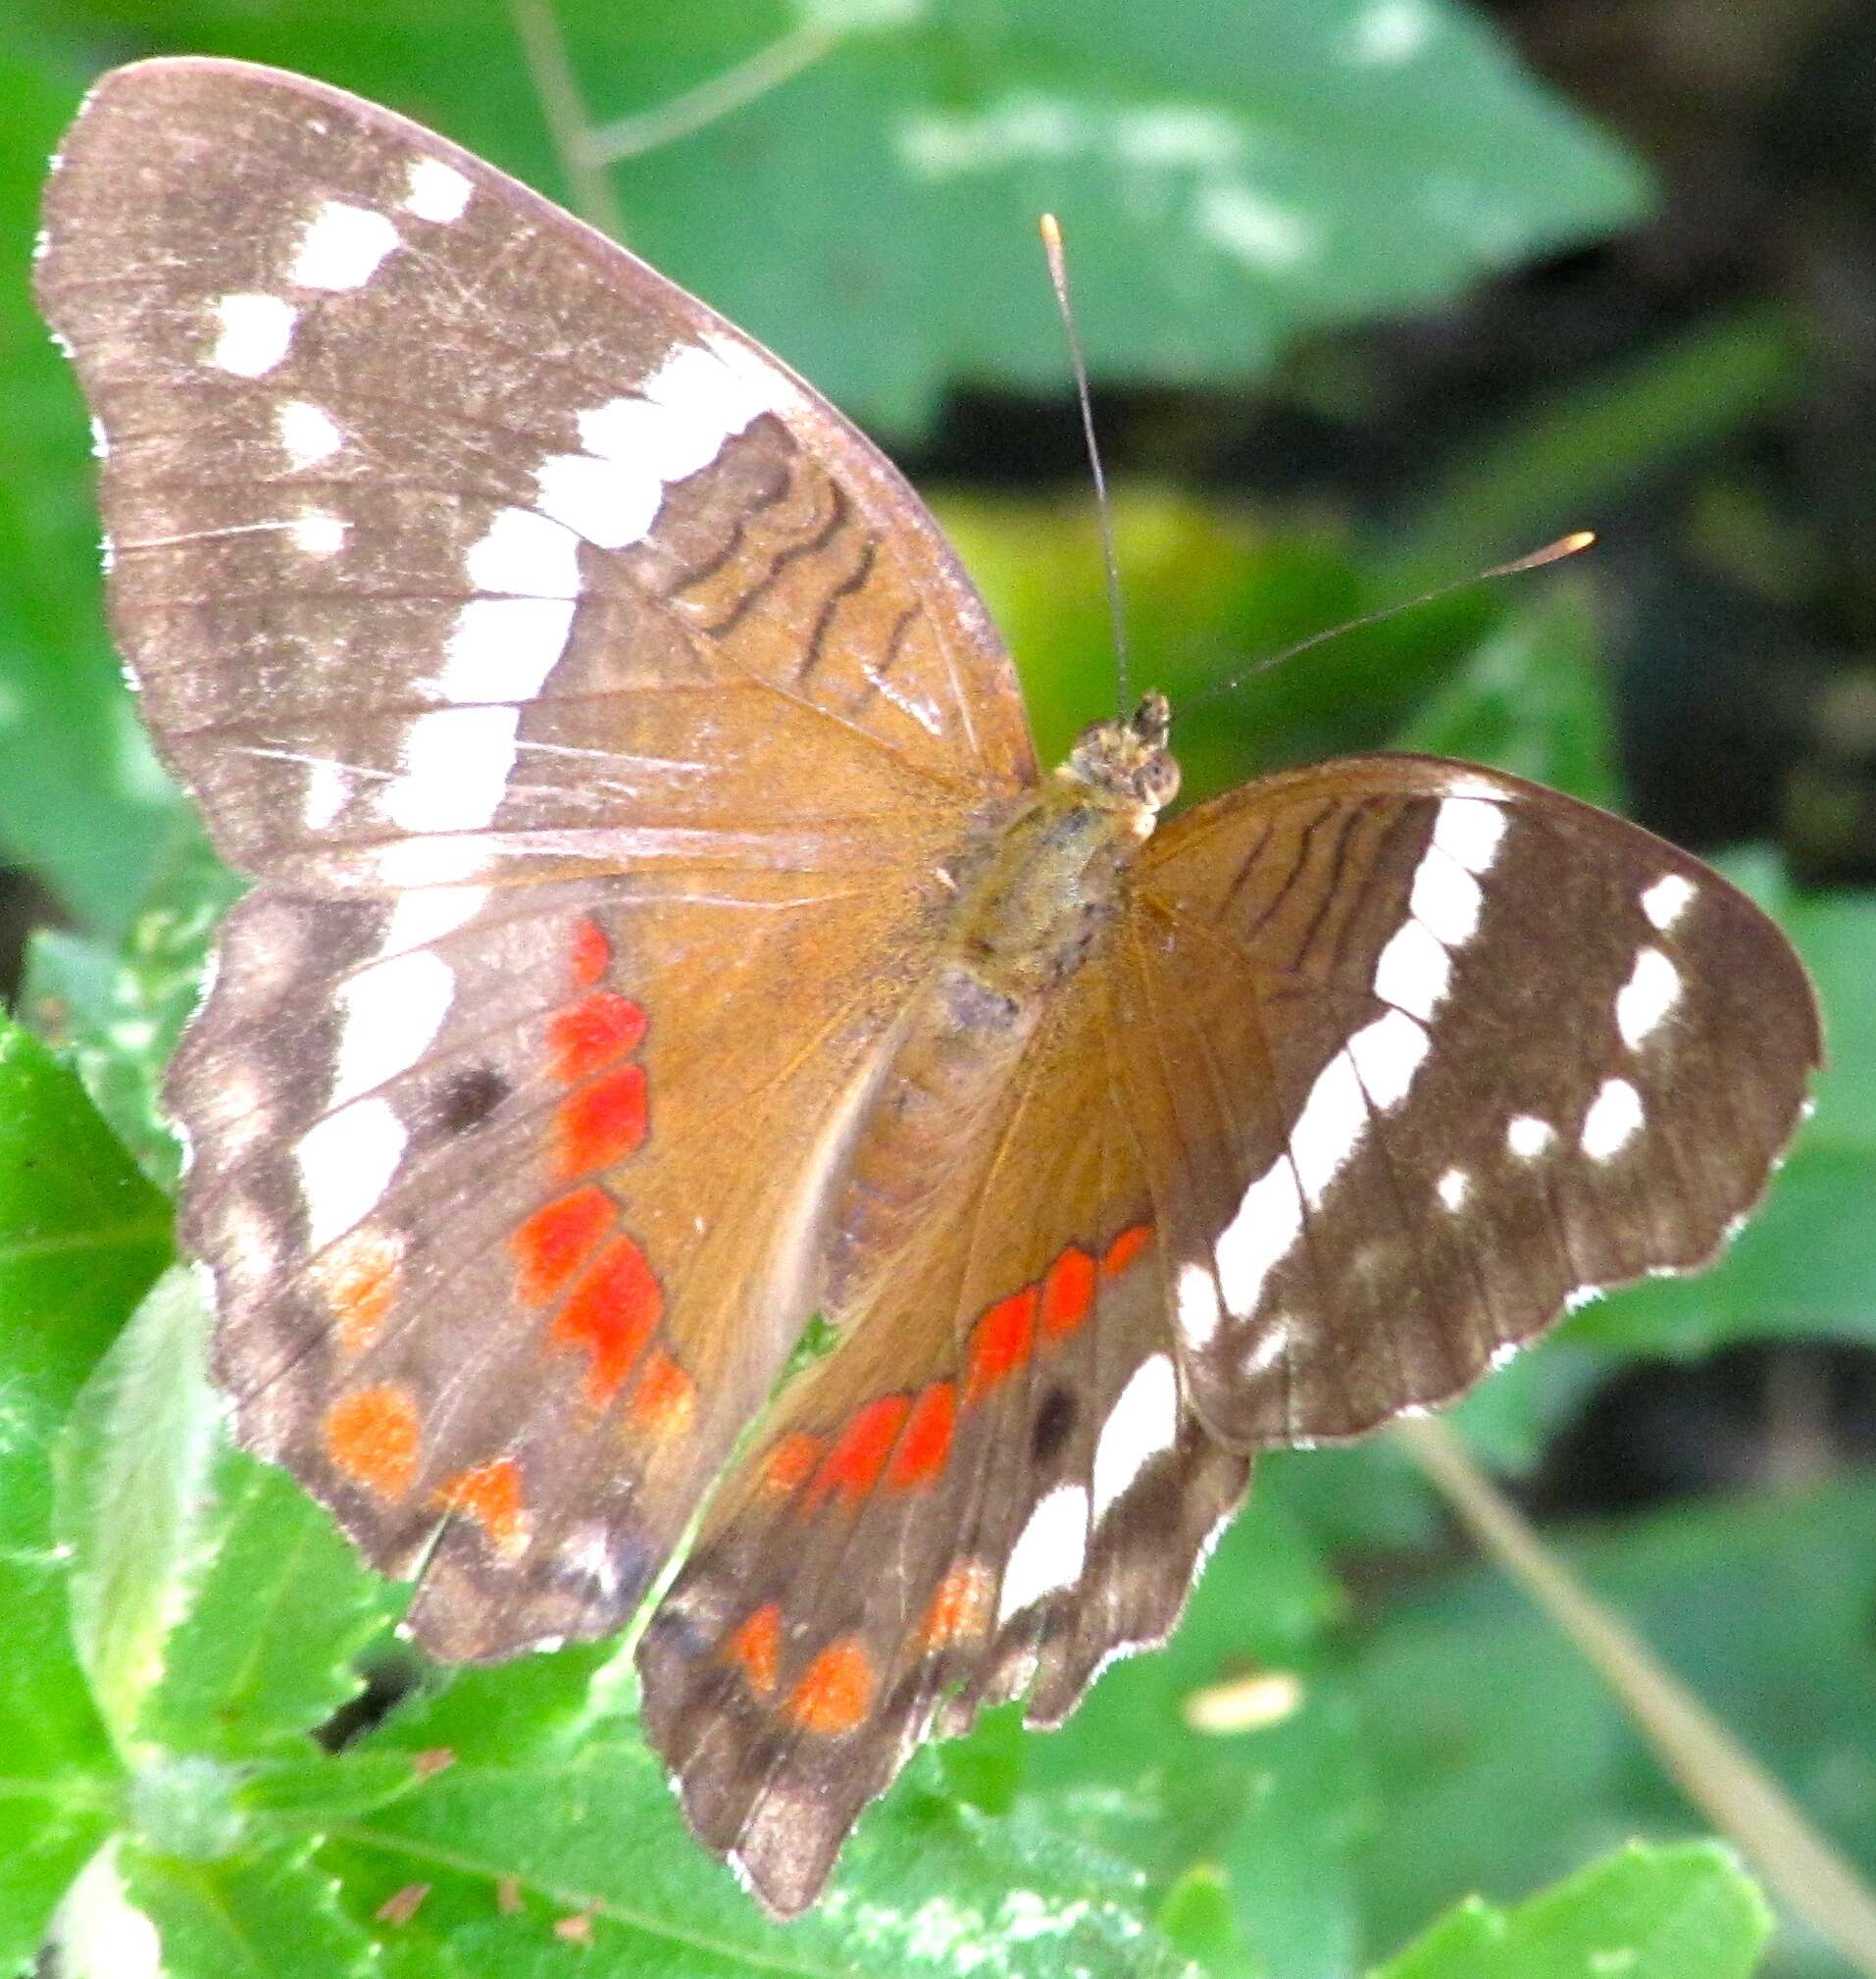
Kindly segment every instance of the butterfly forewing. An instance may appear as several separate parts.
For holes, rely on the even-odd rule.
[[[1771,922],[1717,875],[1640,829],[1518,780],[1434,759],[1350,759],[1245,787],[1172,823],[1142,857],[1119,980],[1129,1054],[1129,1091],[1172,1245],[1175,1316],[1197,1409],[1211,1430],[1236,1445],[1353,1435],[1409,1406],[1442,1402],[1595,1289],[1706,1262],[1756,1199],[1799,1118],[1822,1040],[1802,967]]]
[[[189,60],[121,71],[99,86],[68,141],[49,195],[40,298],[71,349],[99,421],[114,623],[160,748],[199,799],[223,852],[266,883],[229,924],[219,985],[175,1068],[170,1098],[196,1148],[183,1224],[219,1280],[218,1364],[250,1441],[292,1463],[383,1566],[429,1562],[413,1624],[442,1653],[482,1656],[625,1618],[793,1343],[819,1177],[837,1145],[841,1106],[911,979],[910,958],[947,899],[941,860],[1035,775],[1009,662],[929,520],[883,458],[782,367],[654,273],[474,158],[356,98],[245,66]]]

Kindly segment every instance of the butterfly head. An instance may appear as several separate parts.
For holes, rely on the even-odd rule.
[[[1083,731],[1060,774],[1085,786],[1095,798],[1116,808],[1141,807],[1142,829],[1149,832],[1154,815],[1174,800],[1180,786],[1181,772],[1169,748],[1171,711],[1166,695],[1155,691],[1146,694],[1131,719],[1093,724]]]

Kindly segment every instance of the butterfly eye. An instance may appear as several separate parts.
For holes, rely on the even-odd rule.
[[[1148,758],[1137,773],[1136,786],[1141,801],[1158,810],[1170,804],[1178,793],[1181,782],[1180,766],[1171,754],[1161,751]]]

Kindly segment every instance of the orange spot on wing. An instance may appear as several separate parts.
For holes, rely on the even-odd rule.
[[[1039,1324],[1044,1337],[1055,1339],[1072,1332],[1086,1320],[1091,1308],[1096,1276],[1095,1261],[1090,1253],[1074,1245],[1066,1247],[1050,1265],[1041,1285]]]
[[[1152,1241],[1153,1232],[1151,1223],[1142,1223],[1124,1230],[1113,1239],[1101,1260],[1101,1274],[1108,1278],[1116,1277],[1128,1269]]]
[[[415,1478],[420,1458],[420,1415],[414,1398],[400,1386],[385,1384],[354,1391],[338,1397],[328,1411],[321,1429],[325,1450],[334,1467],[380,1497],[393,1501],[403,1497]]]
[[[646,1358],[644,1369],[629,1404],[633,1422],[647,1433],[659,1438],[677,1438],[688,1433],[696,1417],[696,1385],[679,1363],[663,1350],[653,1350]]]
[[[611,944],[604,933],[591,918],[583,918],[574,926],[570,959],[574,983],[581,988],[588,988],[596,984],[604,974],[611,961]]]
[[[563,1290],[613,1221],[616,1212],[612,1199],[597,1185],[588,1185],[549,1202],[523,1222],[510,1237],[509,1248],[517,1263],[517,1294],[525,1304],[538,1307]]]
[[[441,1509],[462,1513],[477,1521],[497,1552],[512,1556],[526,1546],[529,1524],[525,1509],[520,1468],[512,1458],[503,1457],[467,1469],[442,1482],[432,1500]]]
[[[979,1400],[1025,1361],[1032,1348],[1040,1289],[1033,1284],[990,1306],[981,1317],[972,1334],[965,1398],[972,1403]]]
[[[762,1466],[760,1481],[762,1491],[778,1497],[790,1497],[807,1480],[819,1461],[824,1447],[823,1441],[805,1432],[794,1431],[782,1436],[770,1450]]]
[[[398,1295],[404,1245],[399,1237],[362,1225],[330,1245],[314,1266],[314,1276],[332,1318],[340,1352],[356,1356],[380,1333]]]
[[[962,1557],[951,1564],[934,1595],[923,1621],[919,1639],[921,1648],[929,1651],[982,1636],[989,1627],[996,1589],[994,1576],[983,1561]]]
[[[647,1020],[643,1007],[630,998],[609,990],[595,990],[559,1011],[548,1023],[548,1039],[556,1076],[568,1084],[583,1081],[636,1049],[645,1035]]]
[[[568,1180],[603,1169],[633,1153],[644,1139],[647,1121],[646,1078],[643,1066],[634,1061],[606,1074],[563,1099],[557,1111],[557,1173]]]
[[[877,1681],[870,1657],[862,1644],[853,1636],[837,1639],[815,1657],[794,1688],[787,1701],[787,1714],[804,1729],[826,1736],[838,1736],[858,1728],[870,1713]]]
[[[813,1511],[837,1492],[849,1507],[863,1500],[879,1478],[911,1406],[909,1397],[899,1393],[876,1398],[855,1411],[835,1441],[810,1485],[803,1509]]]
[[[587,1399],[596,1407],[604,1407],[620,1388],[662,1316],[663,1293],[642,1251],[630,1237],[614,1238],[576,1285],[552,1323],[548,1338],[554,1345],[583,1348],[591,1357],[586,1379]]]
[[[781,1610],[777,1602],[771,1601],[753,1611],[727,1641],[723,1652],[726,1659],[741,1668],[751,1689],[762,1697],[772,1696],[777,1686],[779,1670]]]
[[[947,1380],[929,1384],[914,1400],[903,1433],[893,1452],[887,1474],[887,1484],[900,1491],[920,1488],[941,1474],[949,1452],[955,1420],[956,1398],[954,1384]]]

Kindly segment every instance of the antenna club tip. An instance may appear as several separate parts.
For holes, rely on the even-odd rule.
[[[1046,246],[1058,250],[1062,244],[1062,231],[1056,216],[1051,212],[1043,212],[1039,219],[1039,230]]]
[[[1559,552],[1564,555],[1574,554],[1590,547],[1597,541],[1597,533],[1587,529],[1572,533],[1561,539],[1558,545]]]

